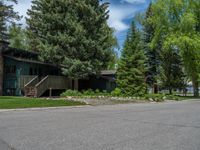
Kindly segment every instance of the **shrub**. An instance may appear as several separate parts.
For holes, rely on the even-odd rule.
[[[66,96],[64,97],[69,96],[82,96],[82,95],[79,91],[75,90],[66,90],[65,92],[60,95],[62,96]]]
[[[161,94],[147,94],[146,96],[145,94],[145,99],[151,100],[157,102],[161,102],[165,100],[165,95]]]
[[[99,88],[98,90],[97,88],[95,91],[96,94],[99,94],[100,92]]]
[[[146,96],[145,94],[145,99],[152,100],[157,102],[161,102],[165,100],[178,100],[176,101],[180,100],[180,97],[175,95],[171,95],[159,94],[147,94]]]
[[[111,95],[114,96],[121,96],[122,94],[121,89],[117,88],[115,90],[111,92]]]
[[[166,99],[171,100],[176,100],[177,101],[182,99],[178,96],[174,95],[166,95]]]
[[[83,95],[86,96],[94,96],[95,94],[95,92],[91,89],[87,89],[89,90],[83,91]]]

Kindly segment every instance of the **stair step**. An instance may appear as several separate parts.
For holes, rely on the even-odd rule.
[[[28,92],[27,96],[30,97],[34,97],[36,93],[37,92],[33,89],[32,89]]]

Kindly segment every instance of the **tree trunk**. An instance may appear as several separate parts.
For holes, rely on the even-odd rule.
[[[199,87],[198,80],[193,80],[193,87],[194,97],[199,97]]]
[[[172,88],[169,88],[169,94],[172,95]]]
[[[155,94],[159,93],[158,92],[158,87],[157,83],[154,83],[153,88],[154,95]]]

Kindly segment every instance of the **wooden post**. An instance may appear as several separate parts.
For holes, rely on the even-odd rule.
[[[77,92],[79,88],[78,79],[75,79],[74,82],[74,90],[77,90]]]
[[[73,89],[73,84],[72,86],[73,82],[73,79],[69,79],[68,85],[68,89],[74,90]]]
[[[49,97],[52,97],[52,88],[50,88],[49,91]]]

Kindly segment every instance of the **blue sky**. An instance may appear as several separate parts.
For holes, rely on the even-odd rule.
[[[136,13],[141,12],[142,12],[147,8],[150,1],[151,0],[103,0],[103,2],[109,2],[110,4],[109,11],[110,9],[110,18],[108,22],[109,25],[115,29],[115,34],[118,40],[119,46],[122,47],[123,43],[130,25],[131,20],[132,20]],[[14,6],[15,10],[19,12],[20,14],[21,15],[26,16],[26,12],[29,7],[30,9],[31,4],[31,0],[18,0],[18,5],[16,5]],[[20,21],[24,24],[25,24],[25,20],[24,18]]]

